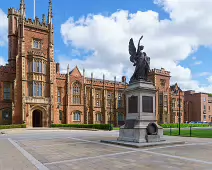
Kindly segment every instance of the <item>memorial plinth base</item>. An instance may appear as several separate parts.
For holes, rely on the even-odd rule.
[[[144,126],[137,127],[131,128],[133,129],[124,128],[124,126],[120,128],[119,132],[119,136],[117,140],[120,141],[133,142],[137,143],[152,142],[157,142],[164,141],[163,136],[163,128],[156,124],[158,129],[157,134],[153,135],[148,135],[147,132],[147,126],[142,125]]]
[[[155,87],[152,82],[140,80],[139,81],[132,83],[130,83],[128,87],[125,91],[126,101],[126,119],[125,123],[121,128],[120,126],[119,135],[117,141],[131,142],[138,143],[142,143],[159,142],[164,141],[163,136],[163,128],[157,124],[156,119],[156,91]]]
[[[185,144],[185,141],[166,141],[164,140],[159,142],[143,143],[128,142],[124,141],[112,140],[102,140],[99,142],[111,144],[120,145],[128,147],[139,148],[151,147],[158,146],[163,146],[176,145]]]

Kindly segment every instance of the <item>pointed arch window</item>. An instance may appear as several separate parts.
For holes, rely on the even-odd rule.
[[[102,113],[97,113],[96,116],[96,121],[97,121],[101,122],[102,120]]]
[[[76,121],[81,121],[81,112],[79,111],[75,111],[73,115],[73,120]]]
[[[74,84],[73,82],[73,104],[81,104],[81,86],[79,82],[75,82]]]

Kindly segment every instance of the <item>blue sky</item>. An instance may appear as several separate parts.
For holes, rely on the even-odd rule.
[[[64,54],[69,54],[71,49],[66,47],[61,36],[60,31],[60,26],[71,16],[77,19],[81,17],[91,13],[96,14],[100,13],[104,15],[108,15],[115,12],[120,9],[128,10],[133,13],[139,10],[154,10],[160,13],[160,17],[163,18],[168,17],[168,15],[151,1],[147,0],[139,1],[141,0],[133,0],[133,4],[130,0],[86,0],[79,1],[73,0],[62,0],[63,4],[62,2],[57,0],[53,0],[53,11],[54,19],[53,19],[55,31],[55,59],[58,60],[57,57],[58,50]],[[36,0],[36,16],[42,19],[42,14],[48,14],[48,6],[49,0]],[[7,14],[8,8],[11,7],[18,9],[20,5],[20,0],[13,0],[13,4],[11,4],[11,0],[1,2],[0,8]],[[34,16],[33,9],[34,1],[32,0],[25,0],[27,17],[32,19]],[[7,48],[3,47],[5,48],[0,48],[0,56],[7,56]]]
[[[130,14],[135,14],[139,11],[145,12],[149,11],[153,11],[158,14],[159,19],[164,21],[173,22],[172,30],[175,29],[177,21],[181,19],[177,12],[178,12],[178,8],[183,9],[182,7],[174,6],[170,3],[166,3],[166,0],[161,0],[163,1],[162,5],[173,10],[171,11],[165,11],[162,7],[150,0],[84,0],[80,1],[72,0],[53,0],[53,11],[54,19],[53,19],[55,31],[55,60],[58,62],[65,63],[69,62],[73,66],[77,64],[77,61],[84,67],[97,72],[102,69],[108,72],[112,69],[117,67],[117,65],[113,67],[103,66],[99,68],[93,69],[93,67],[98,67],[91,64],[86,65],[84,61],[87,59],[87,55],[91,57],[94,55],[89,48],[90,52],[85,55],[79,49],[83,49],[86,44],[78,41],[77,37],[66,30],[66,32],[62,29],[61,25],[67,26],[71,22],[67,22],[70,17],[73,17],[75,22],[83,16],[87,17],[88,13],[94,16],[100,14],[106,18],[109,17],[116,12],[122,10],[127,10]],[[203,47],[203,45],[210,45],[211,42],[199,42],[203,40],[201,38],[198,43],[190,43],[189,45],[198,47],[197,51],[191,54],[187,50],[188,54],[184,55],[179,52],[179,61],[177,56],[173,60],[169,59],[173,56],[168,56],[167,64],[170,60],[171,64],[175,63],[173,71],[172,67],[159,61],[160,57],[162,57],[161,61],[166,61],[161,55],[160,51],[152,52],[151,48],[152,42],[146,43],[147,49],[153,57],[153,66],[158,68],[163,67],[173,72],[173,76],[172,83],[179,81],[180,84],[187,89],[191,87],[192,88],[201,89],[203,92],[205,89],[209,90],[210,82],[208,80],[212,72],[210,65],[211,57],[211,49],[209,48]],[[40,19],[44,12],[47,16],[48,8],[48,0],[36,0],[36,14]],[[2,1],[0,7],[6,15],[9,7],[19,8],[20,0],[9,0],[7,1]],[[33,18],[33,0],[25,0],[27,18]],[[0,56],[7,60],[7,56],[8,50],[7,46],[0,46]],[[120,71],[114,72],[117,74],[122,74],[131,72],[125,68]],[[68,36],[68,40],[73,42],[73,44],[69,42],[65,44],[65,36]],[[73,49],[77,49],[77,53],[82,53],[76,56],[73,53]],[[96,52],[101,54],[96,45],[95,47],[92,47]],[[70,27],[70,31],[77,29],[76,24],[75,27]],[[133,34],[133,38],[138,39],[138,34]],[[178,43],[175,49],[182,48]],[[151,23],[147,29],[147,30],[152,29]],[[126,41],[126,47],[125,51],[127,51],[128,42]],[[102,36],[106,36],[106,32],[102,32]],[[158,38],[157,43],[164,40]],[[111,45],[109,43],[104,45],[105,47]],[[120,65],[123,65],[127,62],[123,61]],[[113,75],[114,70],[113,73],[108,73],[108,76]],[[140,26],[144,25],[144,23],[138,23]],[[146,33],[148,38],[151,33]],[[63,63],[62,70],[66,67]],[[161,36],[165,33],[162,31]],[[190,83],[195,85],[191,86],[190,87]],[[187,73],[187,77],[183,75]],[[129,53],[125,52],[126,56]],[[126,60],[130,65],[132,64]],[[189,20],[189,17],[185,18]],[[160,36],[160,33],[156,34]],[[202,38],[204,35],[200,35]],[[168,44],[167,46],[167,52],[168,50]],[[143,34],[141,30],[141,34]]]

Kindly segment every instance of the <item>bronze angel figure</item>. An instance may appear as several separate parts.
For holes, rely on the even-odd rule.
[[[144,47],[143,45],[140,45],[140,42],[143,37],[142,35],[138,43],[137,52],[132,38],[130,39],[129,44],[129,54],[131,55],[130,57],[130,61],[134,63],[135,69],[135,70],[130,80],[130,83],[141,80],[147,81],[148,73],[150,69],[150,58],[145,54],[147,53],[141,51],[145,48]]]

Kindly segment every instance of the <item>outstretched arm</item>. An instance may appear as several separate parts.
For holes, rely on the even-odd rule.
[[[139,49],[141,39],[143,38],[143,34],[139,40],[138,44],[138,48],[136,49]]]

